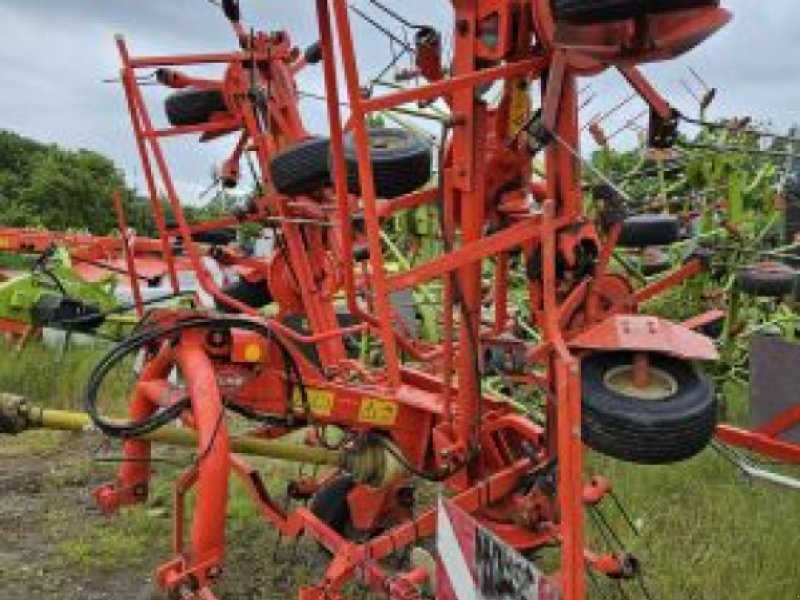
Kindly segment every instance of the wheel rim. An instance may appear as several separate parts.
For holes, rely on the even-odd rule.
[[[369,135],[369,145],[372,150],[385,151],[389,151],[407,147],[409,143],[408,139],[405,136],[386,133],[378,133]]]
[[[663,401],[677,393],[679,386],[675,377],[663,370],[652,366],[648,366],[648,379],[646,385],[637,385],[635,382],[633,365],[622,365],[609,370],[603,378],[604,385],[610,390],[618,394],[641,400],[652,401]]]

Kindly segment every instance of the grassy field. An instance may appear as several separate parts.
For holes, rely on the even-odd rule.
[[[607,475],[639,528],[639,537],[633,535],[609,504],[604,512],[642,562],[653,599],[680,600],[791,600],[800,599],[800,494],[748,482],[711,449],[694,459],[671,467],[644,467],[629,465],[590,454],[586,472]],[[92,462],[88,454],[99,438],[38,432],[0,440],[0,530],[11,512],[19,526],[31,527],[30,544],[19,543],[9,530],[0,533],[0,598],[35,597],[69,600],[136,597],[131,593],[169,553],[171,475],[176,467],[157,465],[158,483],[147,506],[110,520],[90,511],[85,489],[109,476],[114,466]],[[234,488],[230,509],[228,572],[219,594],[224,599],[292,598],[297,584],[318,577],[324,557],[310,543],[282,543],[264,526],[238,490]],[[87,375],[98,355],[94,350],[76,350],[61,359],[52,353],[33,346],[17,357],[4,350],[0,358],[0,390],[21,393],[38,402],[57,407],[76,407]],[[604,582],[601,589],[590,587],[592,598],[625,598]],[[733,389],[727,394],[738,414],[742,410],[743,392]],[[644,598],[637,586],[629,586],[627,598]],[[161,456],[178,460],[187,456],[167,449]],[[29,470],[38,473],[34,488],[27,489]],[[286,466],[263,463],[265,469],[277,474]],[[279,478],[268,478],[279,491]]]

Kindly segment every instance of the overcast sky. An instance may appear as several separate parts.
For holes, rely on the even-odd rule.
[[[207,0],[0,0],[0,127],[46,142],[54,142],[69,148],[89,148],[111,156],[139,188],[144,186],[120,86],[101,82],[115,76],[119,64],[112,36],[124,33],[134,54],[201,52],[230,49],[233,41],[229,25]],[[722,0],[734,13],[734,21],[723,31],[696,50],[669,63],[647,67],[655,84],[681,109],[692,112],[694,103],[679,81],[693,82],[686,66],[691,66],[710,84],[720,89],[712,116],[751,115],[783,129],[800,119],[800,67],[800,42],[797,0]],[[247,24],[267,30],[286,28],[301,48],[317,39],[312,0],[241,0]],[[186,200],[208,185],[215,160],[225,154],[229,141],[201,150],[183,140],[168,143],[169,155]],[[414,22],[431,23],[445,30],[450,27],[451,3],[445,0],[386,0]],[[353,17],[364,77],[375,74],[388,55],[387,43],[369,26]],[[604,75],[591,84],[598,97],[586,110],[586,118],[612,106],[628,94],[626,87],[616,76]],[[307,99],[301,104],[310,130],[323,133],[327,127],[322,103]],[[300,76],[302,89],[321,92],[321,72],[317,67]],[[611,131],[641,110],[633,104],[606,125]],[[159,101],[164,91],[149,88],[154,116],[162,117]],[[369,12],[368,0],[351,1]]]

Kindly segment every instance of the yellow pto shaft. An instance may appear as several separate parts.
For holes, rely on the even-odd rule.
[[[407,468],[399,459],[399,450],[390,444],[389,439],[346,445],[341,451],[336,451],[293,443],[262,439],[251,435],[230,437],[231,451],[238,454],[249,455],[309,464],[337,467],[351,474],[356,481],[374,486],[383,486],[408,475]],[[13,394],[0,393],[0,434],[18,434],[28,430],[41,429],[68,431],[86,431],[92,429],[91,419],[86,413],[43,408],[27,402],[24,398]],[[166,426],[136,438],[166,445],[197,448],[197,434],[190,429]]]
[[[66,431],[87,431],[93,426],[87,413],[42,408],[29,403],[22,397],[10,394],[0,393],[0,433],[15,434],[32,429],[44,429]],[[230,441],[231,448],[234,453],[320,465],[339,466],[342,461],[341,453],[317,447],[267,440],[251,436],[231,436]],[[138,438],[160,444],[184,447],[197,447],[197,436],[191,429],[172,427],[163,427]]]

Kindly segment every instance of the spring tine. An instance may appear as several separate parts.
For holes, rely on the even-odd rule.
[[[616,532],[611,526],[599,506],[595,506],[595,513],[598,518],[613,539],[615,544],[620,551],[625,552],[625,547]]]
[[[419,29],[423,26],[412,23],[404,18],[398,13],[391,9],[381,2],[377,0],[368,0],[368,2],[376,7],[386,14],[400,23],[404,26],[410,29]]]
[[[638,537],[642,536],[641,535],[629,513],[619,498],[612,489],[609,494],[620,513],[633,533]]]
[[[597,575],[590,569],[588,569],[587,572],[589,576],[589,581],[594,589],[601,598],[603,600],[608,600],[608,596],[607,591],[598,579]]]
[[[646,584],[645,579],[643,574],[640,570],[636,578],[644,596],[649,600],[654,600],[654,596],[652,595],[650,590]]]
[[[681,78],[680,83],[682,86],[695,101],[699,103],[700,99],[685,80]]]
[[[617,580],[617,588],[619,596],[625,600],[632,600],[626,589],[626,588],[621,580]]]
[[[595,118],[588,121],[586,125],[581,129],[583,130],[587,129],[590,124],[594,123],[601,123],[620,110],[636,98],[638,96],[635,94],[631,94],[612,108]]]
[[[549,132],[557,142],[560,145],[565,149],[585,168],[590,171],[604,183],[608,184],[627,204],[631,204],[631,197],[613,181],[580,154],[580,152],[567,142],[554,130]]]
[[[377,30],[385,35],[387,38],[401,46],[408,52],[413,52],[413,48],[412,48],[387,28],[372,18],[367,15],[357,7],[351,5],[350,8],[356,15],[371,25]]]
[[[609,141],[614,138],[627,129],[635,128],[639,119],[646,115],[647,111],[645,110],[632,117],[624,122],[622,126],[621,126],[606,137]]]
[[[593,92],[589,94],[588,94],[586,98],[582,101],[579,107],[579,111],[585,108],[590,104],[597,98],[597,94]]]
[[[702,87],[706,90],[710,89],[709,88],[708,84],[702,78],[693,67],[689,66],[688,65],[688,69],[690,72]]]

